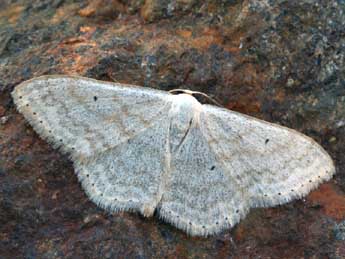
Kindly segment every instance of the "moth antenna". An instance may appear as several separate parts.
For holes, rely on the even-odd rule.
[[[186,94],[193,95],[200,95],[204,97],[208,100],[210,101],[217,106],[224,108],[226,108],[217,101],[213,98],[206,94],[202,92],[197,91],[193,91],[186,89],[173,89],[169,91],[168,92],[172,94],[181,92]]]

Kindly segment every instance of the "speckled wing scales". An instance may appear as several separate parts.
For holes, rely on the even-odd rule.
[[[271,206],[282,204],[305,195],[320,183],[331,178],[335,171],[331,158],[315,141],[293,130],[231,111],[208,105],[202,105],[194,98],[187,94],[175,96],[162,91],[110,83],[77,77],[55,76],[46,76],[24,82],[13,91],[12,95],[17,108],[43,138],[71,156],[79,179],[88,196],[98,205],[111,211],[128,210],[140,211],[144,216],[151,216],[157,207],[159,215],[167,221],[193,235],[205,235],[217,233],[236,224],[252,207]]]
[[[63,150],[81,157],[87,157],[111,148],[131,138],[152,125],[156,119],[160,117],[169,110],[168,94],[162,91],[110,83],[80,77],[62,76],[44,76],[27,81],[16,87],[12,94],[17,107],[39,134]]]
[[[301,198],[317,187],[320,183],[330,179],[335,172],[333,161],[320,145],[310,138],[294,130],[231,111],[207,105],[203,105],[206,115],[201,123],[202,131],[207,139],[212,151],[228,173],[240,181],[238,187],[247,190],[249,198],[249,207],[263,207],[286,203],[295,198]]]
[[[171,161],[171,170],[170,177],[161,201],[158,208],[162,218],[187,232],[192,235],[206,235],[220,232],[222,229],[229,228],[237,223],[247,212],[249,208],[249,199],[247,190],[240,187],[239,180],[233,172],[233,168],[227,168],[223,166],[222,161],[219,161],[209,144],[209,139],[203,135],[201,125],[194,121],[186,137],[178,150],[172,154]],[[201,113],[200,124],[204,114]],[[223,145],[231,145],[231,143],[223,143]]]
[[[152,216],[156,207],[162,196],[165,178],[167,174],[167,163],[168,138],[167,134],[169,125],[168,121],[165,117],[161,117],[151,128],[141,133],[113,148],[93,157],[85,162],[75,164],[76,171],[84,189],[92,200],[98,205],[111,211],[116,211],[133,210],[141,212],[145,216]]]
[[[25,117],[38,133],[43,138],[71,156],[79,179],[90,198],[100,206],[114,210],[138,210],[147,215],[151,215],[161,193],[160,181],[164,172],[167,131],[163,128],[169,123],[166,115],[170,110],[169,94],[163,91],[103,82],[86,78],[62,76],[43,76],[26,82],[16,87],[12,95],[17,108]]]
[[[200,115],[200,121],[193,124],[180,148],[172,155],[170,179],[159,205],[159,213],[166,220],[193,235],[205,235],[217,233],[238,223],[240,219],[244,217],[252,207],[266,207],[285,203],[295,198],[303,197],[320,183],[331,178],[335,171],[333,163],[328,154],[312,139],[294,130],[231,111],[208,105],[203,105],[203,110]]]

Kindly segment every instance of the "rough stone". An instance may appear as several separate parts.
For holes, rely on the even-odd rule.
[[[345,221],[340,222],[339,224],[335,224],[334,229],[335,239],[339,241],[345,241]]]
[[[49,1],[0,0],[0,115],[8,118],[5,124],[0,125],[0,258],[104,258],[126,257],[279,258],[343,258],[345,254],[344,241],[336,237],[335,225],[344,221],[345,177],[345,90],[345,2],[337,0],[265,1],[244,0],[224,1],[215,0],[199,1],[168,0],[164,1],[121,0],[109,1],[102,11],[98,1],[63,0]],[[321,186],[305,198],[276,208],[251,210],[249,216],[231,230],[209,238],[191,238],[155,217],[147,219],[135,214],[126,213],[109,215],[89,201],[79,185],[70,161],[39,138],[15,109],[9,94],[18,83],[37,75],[55,74],[77,74],[105,80],[142,85],[167,90],[174,88],[189,88],[207,93],[228,108],[294,128],[314,138],[328,151],[335,161],[337,173],[333,180]],[[88,15],[83,14],[86,8],[95,9]]]

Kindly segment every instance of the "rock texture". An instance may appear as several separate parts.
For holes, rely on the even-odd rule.
[[[260,1],[248,0],[238,1],[208,0],[204,1],[180,0],[83,1],[79,0],[2,0],[0,7],[0,258],[112,258],[121,257],[148,258],[152,257],[233,258],[345,258],[344,230],[345,210],[345,6],[344,0]],[[10,95],[11,90],[21,81],[44,74],[76,74],[111,81],[135,84],[167,90],[174,88],[188,88],[208,93],[228,108],[296,129],[314,138],[332,155],[337,168],[336,176],[304,199],[271,209],[255,209],[232,230],[210,238],[191,238],[155,217],[147,219],[135,214],[126,213],[109,215],[88,200],[75,176],[71,162],[41,139],[15,110]]]

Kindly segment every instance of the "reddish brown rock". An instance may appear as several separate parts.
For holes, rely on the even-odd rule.
[[[85,17],[95,17],[112,18],[116,18],[119,13],[123,13],[126,12],[126,7],[124,4],[117,0],[97,0],[95,1],[90,1],[88,5],[84,8],[80,10],[79,10],[78,14]]]
[[[0,125],[0,258],[152,258],[198,258],[344,258],[343,232],[345,185],[345,103],[344,84],[345,80],[344,47],[344,1],[212,1],[187,1],[183,0],[145,1],[138,0],[124,1],[102,1],[52,0],[15,1],[5,0],[0,2],[0,117],[6,116],[6,123]],[[140,85],[167,90],[175,88],[187,88],[204,92],[215,98],[228,108],[294,128],[312,137],[325,147],[335,161],[337,174],[330,182],[322,185],[303,200],[299,200],[276,208],[252,210],[245,219],[232,229],[210,238],[192,238],[155,217],[147,219],[132,213],[108,214],[88,200],[76,178],[71,162],[48,144],[42,141],[16,110],[9,94],[17,84],[31,77],[55,73],[62,74],[76,74],[106,80]]]
[[[340,190],[338,186],[331,184],[323,184],[316,190],[310,193],[308,200],[317,206],[321,206],[322,211],[328,216],[338,221],[345,220],[345,197],[344,192]]]
[[[5,115],[6,109],[2,106],[0,106],[0,116],[4,116]]]

